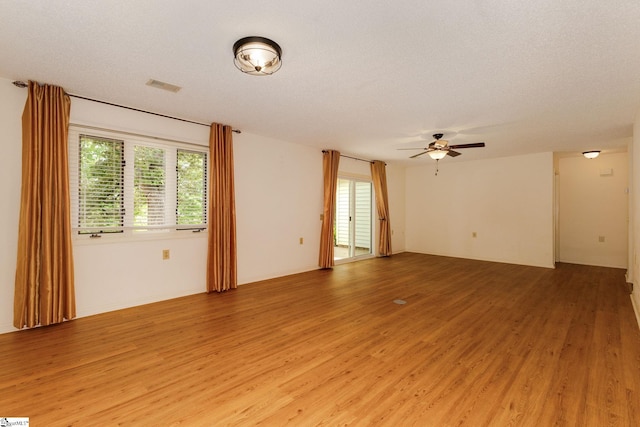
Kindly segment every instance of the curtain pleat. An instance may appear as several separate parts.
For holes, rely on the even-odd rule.
[[[320,268],[331,268],[334,264],[334,223],[337,183],[338,169],[340,157],[340,152],[333,150],[325,150],[323,153],[323,172],[324,194],[323,217],[320,241],[319,264]]]
[[[207,292],[220,292],[237,288],[236,220],[235,209],[233,149],[232,127],[213,123],[210,132],[210,146],[211,168],[209,213],[210,211],[208,246],[207,271]]]
[[[378,160],[371,162],[371,173],[375,191],[376,199],[376,207],[379,219],[379,238],[378,251],[380,256],[391,256],[392,252],[391,241],[391,230],[389,218],[388,196],[386,174],[386,166],[384,162]]]
[[[22,118],[23,134],[22,167],[22,188],[20,208],[14,301],[14,327],[19,328],[60,323],[76,316],[74,283],[74,270],[71,233],[68,160],[68,131],[70,108],[70,98],[60,87],[29,82],[28,95]]]

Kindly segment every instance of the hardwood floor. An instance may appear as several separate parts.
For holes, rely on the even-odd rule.
[[[476,426],[635,426],[640,425],[640,336],[622,269],[559,264],[555,270],[406,253],[246,285],[225,294],[201,294],[80,319],[60,325],[0,335],[0,416],[28,416],[32,426],[153,426],[291,425]],[[392,302],[399,298],[407,301],[403,306]]]

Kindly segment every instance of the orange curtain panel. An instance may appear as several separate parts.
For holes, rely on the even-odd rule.
[[[386,166],[384,162],[378,160],[371,162],[371,174],[376,197],[376,205],[379,221],[379,236],[378,251],[380,256],[391,256],[392,252],[391,241],[391,230],[389,218],[388,196],[386,174]]]
[[[207,292],[221,292],[237,288],[236,218],[235,211],[234,176],[233,146],[232,127],[213,123],[210,132],[210,148],[211,166],[209,216],[208,239],[207,278]]]
[[[325,150],[323,153],[323,171],[324,193],[323,217],[320,241],[319,264],[320,268],[331,268],[334,264],[334,228],[333,230],[335,212],[337,181],[338,169],[340,157],[340,152],[333,150]]]
[[[71,235],[68,159],[68,131],[70,108],[70,97],[59,87],[29,82],[27,101],[23,113],[22,188],[20,208],[14,302],[14,327],[21,328],[60,323],[76,316],[74,285],[74,270]]]

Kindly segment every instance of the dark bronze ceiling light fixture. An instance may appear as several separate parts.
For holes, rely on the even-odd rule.
[[[279,70],[282,64],[281,60],[282,50],[277,43],[267,38],[257,36],[243,37],[235,43],[233,47],[234,57],[234,63],[237,68],[244,73],[259,76],[270,75]]]

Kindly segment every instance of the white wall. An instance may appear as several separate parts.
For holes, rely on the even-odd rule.
[[[611,154],[601,154],[598,158],[589,160],[581,156],[558,158],[559,220],[559,250],[558,259],[562,262],[620,268],[626,268],[628,260],[628,165],[627,153],[615,153]],[[602,236],[604,242],[599,241]]]
[[[640,326],[640,283],[637,282],[640,277],[640,263],[638,257],[638,252],[640,249],[640,109],[636,114],[633,131],[633,145],[631,150],[632,160],[631,198],[632,208],[632,216],[631,220],[632,226],[632,239],[631,237],[632,246],[630,250],[632,253],[631,259],[634,261],[630,267],[631,273],[628,280],[632,280],[634,284],[633,291],[631,296],[634,306],[639,324]]]
[[[238,252],[238,278],[240,284],[317,268],[320,225],[319,216],[322,211],[322,155],[320,150],[261,137],[244,132],[238,136],[234,134]],[[79,317],[205,291],[207,236],[203,233],[183,237],[124,241],[105,238],[98,241],[74,240],[77,312]],[[0,172],[3,184],[0,189],[6,208],[1,211],[0,217],[6,226],[0,245],[0,333],[14,330],[12,325],[13,299],[21,177],[21,116],[27,92],[12,85],[10,80],[0,79],[0,126],[2,133],[3,154],[0,158]],[[72,123],[183,141],[208,146],[209,128],[78,99],[72,98],[71,119]],[[171,260],[162,261],[162,249],[171,249]],[[304,245],[299,244],[299,237],[304,237]]]
[[[240,284],[276,276],[317,268],[319,226],[322,198],[322,155],[320,150],[271,140],[246,133],[234,135],[238,234],[238,278]],[[205,291],[207,244],[207,235],[195,233],[178,238],[142,239],[124,241],[115,237],[95,241],[74,239],[77,313],[79,317]],[[21,116],[27,92],[13,86],[9,80],[0,79],[0,115],[4,151],[0,161],[3,184],[0,190],[7,207],[0,215],[7,227],[0,245],[0,332],[12,331],[13,296],[20,192],[21,135]],[[208,146],[209,128],[79,99],[72,98],[71,123],[178,140]],[[162,261],[162,249],[171,250],[170,260]],[[299,237],[304,237],[304,245],[299,245]]]
[[[21,176],[21,138],[21,118],[28,91],[13,86],[10,80],[0,79],[0,144],[2,151],[0,158],[0,198],[3,202],[3,207],[0,211],[0,221],[3,225],[2,237],[0,241],[0,333],[13,330],[13,306],[19,212],[20,206]]]
[[[633,182],[634,178],[634,140],[632,136],[627,145],[628,177],[628,208],[627,249],[627,264],[626,279],[627,283],[634,283],[634,234],[635,230],[634,209],[634,186]]]
[[[320,149],[284,142],[244,132],[234,136],[236,206],[238,251],[238,282],[242,284],[317,268],[322,207],[322,153]],[[77,313],[80,317],[205,291],[207,244],[207,233],[176,237],[129,240],[105,237],[96,241],[74,239]],[[21,178],[21,116],[28,91],[13,86],[10,80],[0,78],[0,124],[3,152],[0,158],[0,196],[7,207],[0,212],[0,218],[5,225],[4,237],[0,241],[0,333],[12,331],[13,300]],[[79,99],[72,98],[71,123],[182,141],[208,146],[209,128]],[[404,251],[404,169],[400,167],[387,167],[394,252]],[[342,159],[341,170],[351,174],[370,175],[369,163]],[[162,249],[170,249],[170,260],[162,260]]]
[[[410,167],[406,169],[406,251],[545,267],[553,267],[553,153],[541,153],[529,155],[464,162],[440,162],[438,175],[434,176],[436,164],[430,161],[425,165]],[[478,237],[471,237],[474,231]]]
[[[322,212],[322,150],[243,133],[234,137],[236,206],[238,250],[238,279],[241,284],[317,268],[321,223],[319,219]],[[303,244],[298,243],[303,237]]]

